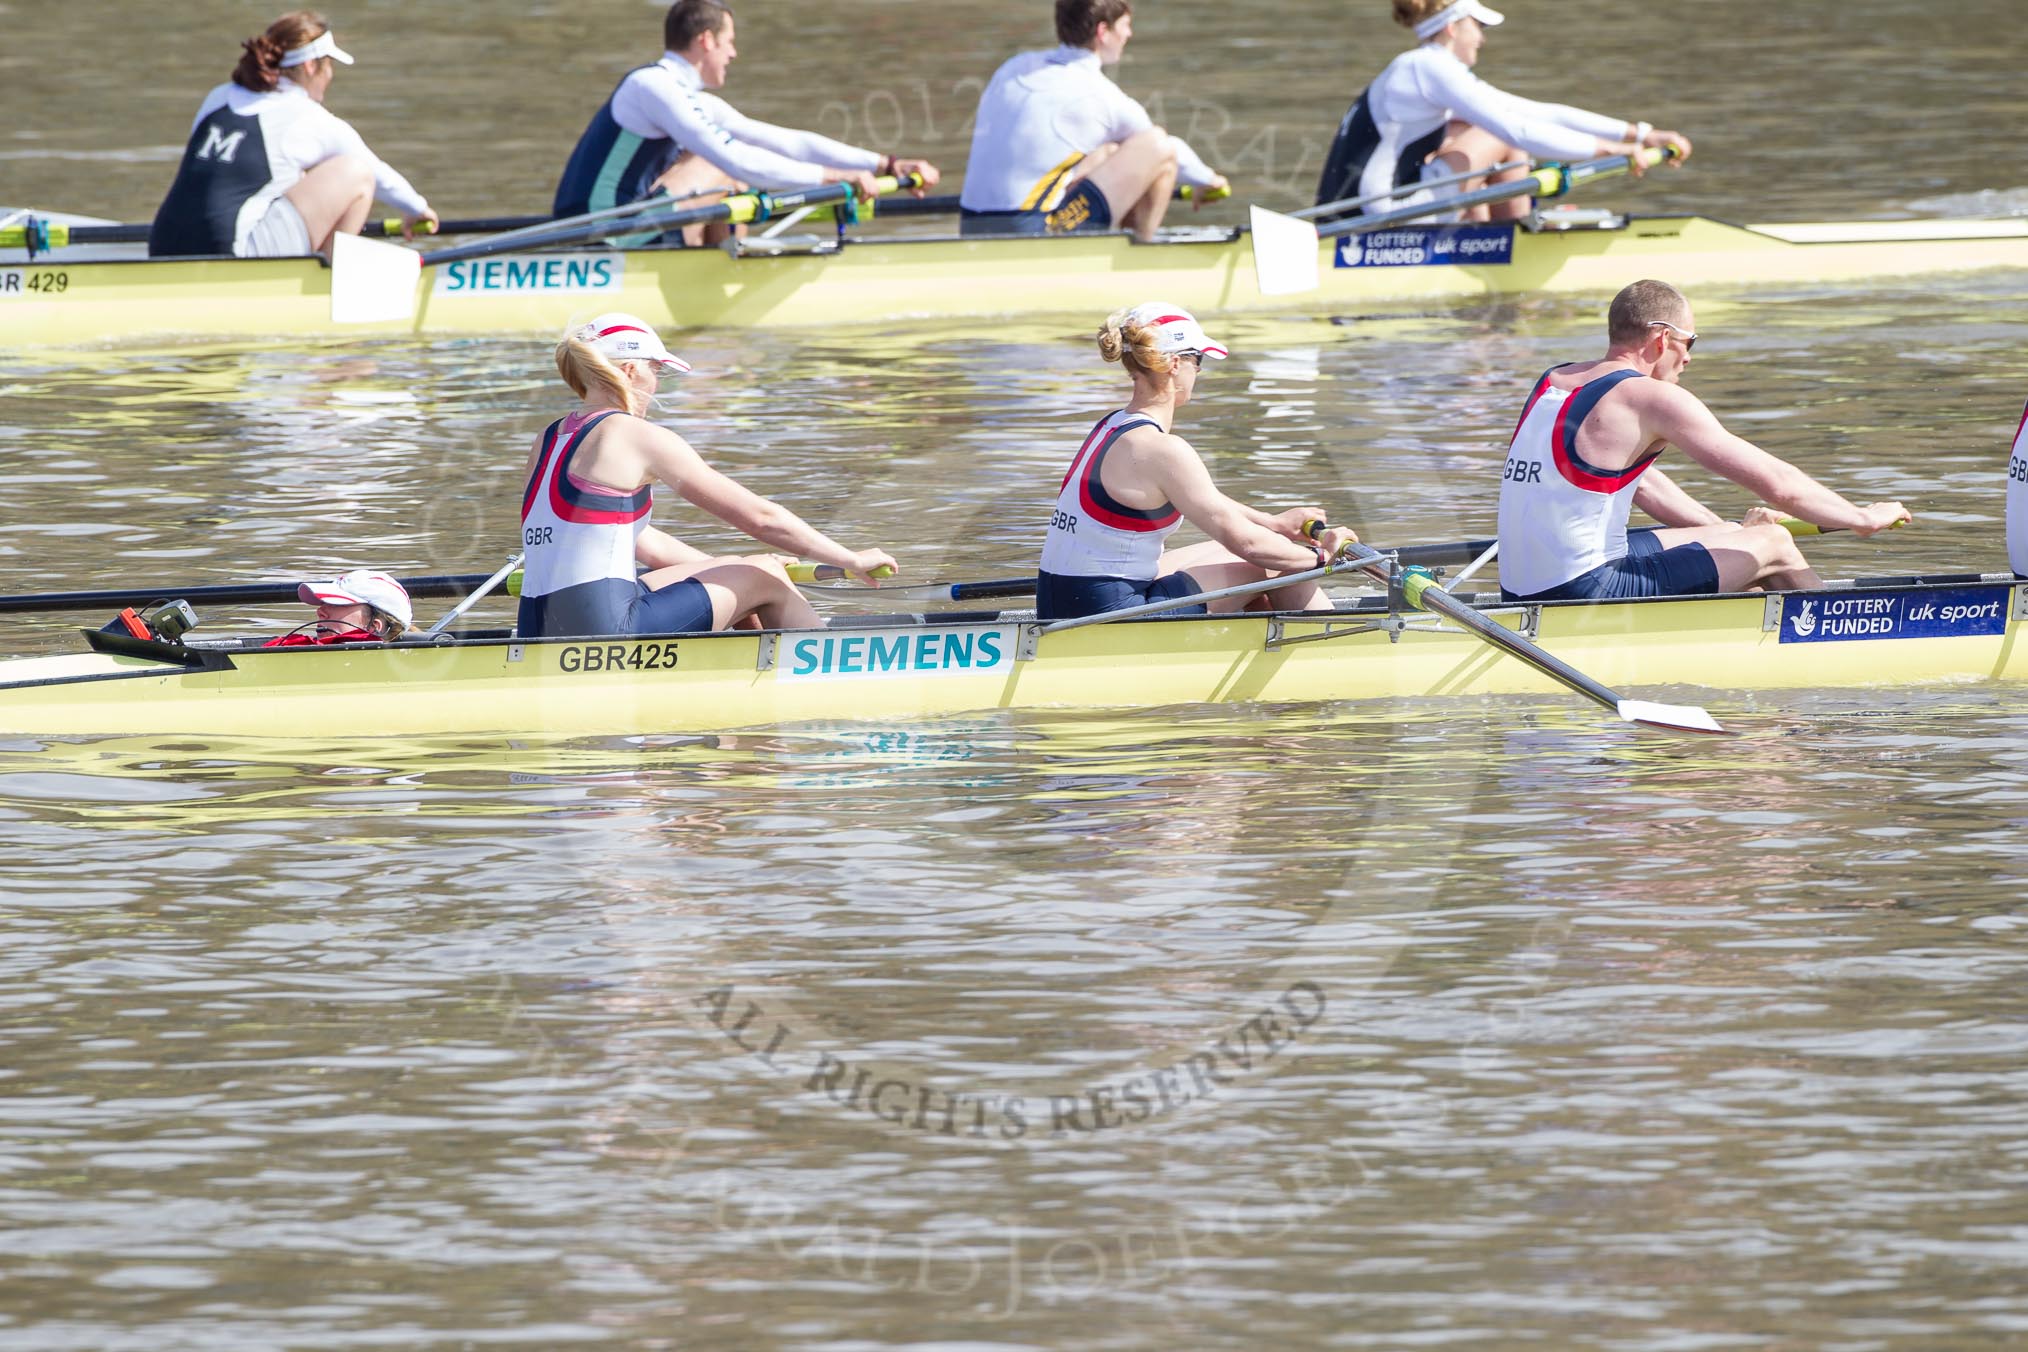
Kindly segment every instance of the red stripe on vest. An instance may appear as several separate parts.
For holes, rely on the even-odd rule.
[[[1558,413],[1551,436],[1554,463],[1565,480],[1580,489],[1609,495],[1617,492],[1642,474],[1659,455],[1650,456],[1616,473],[1598,475],[1577,465],[1568,437],[1567,421],[1575,398],[1567,400]]]
[[[645,495],[641,508],[629,511],[605,511],[575,507],[566,500],[562,491],[563,476],[572,454],[593,423],[590,419],[573,433],[568,446],[557,451],[547,473],[549,504],[559,519],[574,524],[605,525],[630,524],[649,515],[652,509],[652,494]]]
[[[1085,514],[1101,524],[1124,532],[1137,533],[1151,533],[1167,529],[1180,519],[1180,512],[1174,510],[1163,516],[1151,519],[1123,516],[1104,507],[1096,499],[1092,491],[1093,481],[1103,452],[1115,438],[1110,437],[1089,458],[1079,479],[1079,503]]]

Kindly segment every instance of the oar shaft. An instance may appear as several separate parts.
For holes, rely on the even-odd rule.
[[[462,599],[453,609],[425,631],[424,637],[433,638],[445,630],[520,568],[525,555],[517,552],[505,564]]]
[[[1593,701],[1619,714],[1622,696],[1534,644],[1517,635],[1434,584],[1434,580],[1422,575],[1409,575],[1404,581],[1403,596],[1412,606],[1450,620]],[[1369,567],[1362,570],[1384,582],[1388,575],[1383,567]]]
[[[689,225],[715,223],[754,224],[808,205],[856,200],[856,189],[848,183],[837,183],[800,191],[783,193],[755,192],[735,194],[709,205],[671,210],[644,210],[615,219],[585,219],[547,231],[518,232],[508,238],[486,239],[423,255],[424,266],[435,266],[512,250],[516,251],[598,241],[617,234],[658,233]],[[890,177],[876,180],[881,195],[887,194],[916,181],[913,175],[905,181]]]
[[[1295,219],[1313,220],[1345,211],[1357,210],[1373,203],[1426,190],[1448,186],[1474,178],[1502,173],[1516,168],[1533,167],[1528,160],[1517,160],[1487,168],[1470,170],[1402,185],[1365,196],[1324,203],[1289,213]]]
[[[160,600],[184,599],[196,604],[252,604],[294,602],[297,598],[298,581],[66,592],[0,597],[0,613],[61,612],[125,608]],[[412,599],[460,599],[487,580],[486,575],[442,575],[400,579]]]
[[[1528,196],[1559,197],[1595,179],[1631,172],[1633,157],[1617,154],[1571,165],[1545,164],[1519,180],[1424,204],[1370,216],[1363,216],[1321,227],[1317,232],[1320,239],[1373,232],[1480,205],[1490,204]],[[1639,152],[1647,166],[1658,164],[1674,155],[1674,148],[1651,148]]]

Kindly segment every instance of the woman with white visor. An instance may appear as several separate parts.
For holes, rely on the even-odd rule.
[[[1573,161],[1635,152],[1648,147],[1673,147],[1677,166],[1691,153],[1691,142],[1679,133],[1559,104],[1539,103],[1501,91],[1473,74],[1488,28],[1504,22],[1504,15],[1477,0],[1392,0],[1394,18],[1415,33],[1420,45],[1394,59],[1352,105],[1340,125],[1319,184],[1317,204],[1378,197],[1363,209],[1373,215],[1517,179],[1528,171],[1518,166],[1481,180],[1480,172],[1530,159]],[[1525,217],[1533,203],[1526,197],[1469,209],[1462,220],[1510,220]],[[1420,188],[1425,179],[1454,179],[1437,188]]]
[[[353,58],[338,46],[325,19],[312,11],[296,11],[278,18],[264,33],[248,40],[231,80],[212,89],[200,106],[176,177],[154,220],[149,239],[150,256],[234,255],[244,257],[284,257],[329,251],[335,232],[359,233],[377,197],[396,209],[409,237],[418,223],[437,224],[437,214],[404,177],[375,156],[355,129],[322,106],[337,64],[353,65]]]

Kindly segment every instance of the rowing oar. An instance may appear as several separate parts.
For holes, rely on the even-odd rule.
[[[989,580],[876,588],[850,585],[816,586],[807,589],[823,595],[917,601],[962,601],[1019,598],[1035,594],[1036,578],[1032,575]],[[1485,539],[1398,547],[1383,550],[1403,565],[1436,568],[1468,566],[1486,553],[1496,541]],[[791,568],[791,577],[800,584],[843,577],[842,570],[806,564]],[[797,568],[815,571],[809,576],[798,576]]]
[[[901,197],[881,201],[875,212],[876,217],[898,217],[959,214],[962,202],[958,195],[936,195],[921,198]],[[1175,192],[1176,201],[1197,201],[1201,191],[1189,185],[1181,185]],[[1205,203],[1225,200],[1232,195],[1228,187],[1201,193]]]
[[[296,581],[60,592],[0,596],[0,613],[20,613],[111,610],[174,598],[215,605],[280,603],[296,600]],[[897,600],[945,600],[958,601],[1014,598],[1034,594],[1035,576],[1031,574],[1009,578],[877,588],[845,585],[812,585],[819,594],[877,596]],[[1387,550],[1405,566],[1450,567],[1466,564],[1491,545],[1491,540],[1470,540]],[[489,581],[487,574],[418,576],[399,580],[413,599],[462,599]],[[832,565],[801,563],[791,566],[791,578],[803,586],[844,580],[845,571]],[[519,596],[520,578],[512,572],[506,579],[507,594]]]
[[[1250,207],[1251,237],[1258,289],[1264,297],[1315,291],[1320,285],[1318,246],[1323,239],[1371,232],[1445,216],[1462,209],[1524,197],[1557,198],[1595,180],[1631,172],[1635,157],[1617,154],[1569,165],[1547,162],[1517,180],[1399,210],[1339,221],[1320,229],[1310,221],[1256,207]],[[1676,156],[1674,146],[1638,151],[1643,167],[1652,167]]]
[[[1478,177],[1490,177],[1513,169],[1532,167],[1529,160],[1517,160],[1487,168],[1469,170],[1398,186],[1362,197],[1342,199],[1319,204],[1287,214],[1296,219],[1313,220],[1361,209],[1376,202],[1410,195],[1416,192],[1449,186]]]
[[[424,632],[423,637],[434,639],[504,581],[514,578],[513,592],[518,595],[519,569],[526,555],[517,552],[498,570],[473,590],[450,611]]]
[[[259,604],[297,601],[299,580],[281,582],[244,583],[186,587],[162,587],[0,596],[0,613],[66,612],[103,609],[116,610],[160,600],[183,599],[198,604]],[[460,599],[488,581],[487,575],[429,575],[399,580],[412,599]]]
[[[1391,575],[1387,557],[1356,543],[1346,545],[1339,559],[1383,585],[1391,585],[1398,578],[1404,600],[1412,607],[1441,616],[1617,714],[1624,721],[1671,732],[1722,734],[1726,731],[1702,707],[1670,705],[1626,698],[1443,590],[1428,568],[1412,567]],[[1309,522],[1304,533],[1314,537],[1325,523]]]
[[[690,225],[714,223],[753,224],[815,204],[860,202],[856,189],[847,182],[790,193],[749,192],[731,195],[709,205],[680,208],[666,198],[559,221],[547,228],[518,230],[427,253],[340,232],[334,237],[332,255],[332,319],[334,323],[376,323],[412,319],[416,306],[417,281],[422,269],[508,252],[545,249],[599,241],[618,235],[664,232]],[[917,175],[875,180],[882,195],[920,184]]]
[[[0,248],[24,248],[32,257],[37,253],[71,246],[146,243],[151,235],[152,223],[116,223],[96,225],[67,225],[31,217],[19,224],[0,228]],[[425,221],[413,227],[416,234],[490,234],[550,224],[554,218],[546,216],[525,216],[454,219],[443,220],[432,229]],[[365,222],[359,234],[382,239],[401,237],[403,224],[398,217]]]

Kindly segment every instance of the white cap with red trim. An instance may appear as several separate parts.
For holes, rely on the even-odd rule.
[[[328,583],[300,583],[298,597],[304,604],[342,606],[365,604],[394,618],[406,629],[413,624],[413,608],[409,596],[397,580],[384,573],[366,570],[353,570]]]
[[[633,315],[614,312],[601,315],[576,330],[575,335],[611,361],[648,361],[657,363],[679,372],[687,372],[692,369],[688,363],[670,353],[648,324]]]
[[[1170,354],[1191,351],[1199,352],[1208,357],[1224,359],[1229,355],[1227,349],[1210,338],[1196,319],[1181,307],[1159,302],[1150,302],[1133,308],[1125,318],[1123,327],[1153,328],[1157,331],[1156,344],[1159,351]]]

